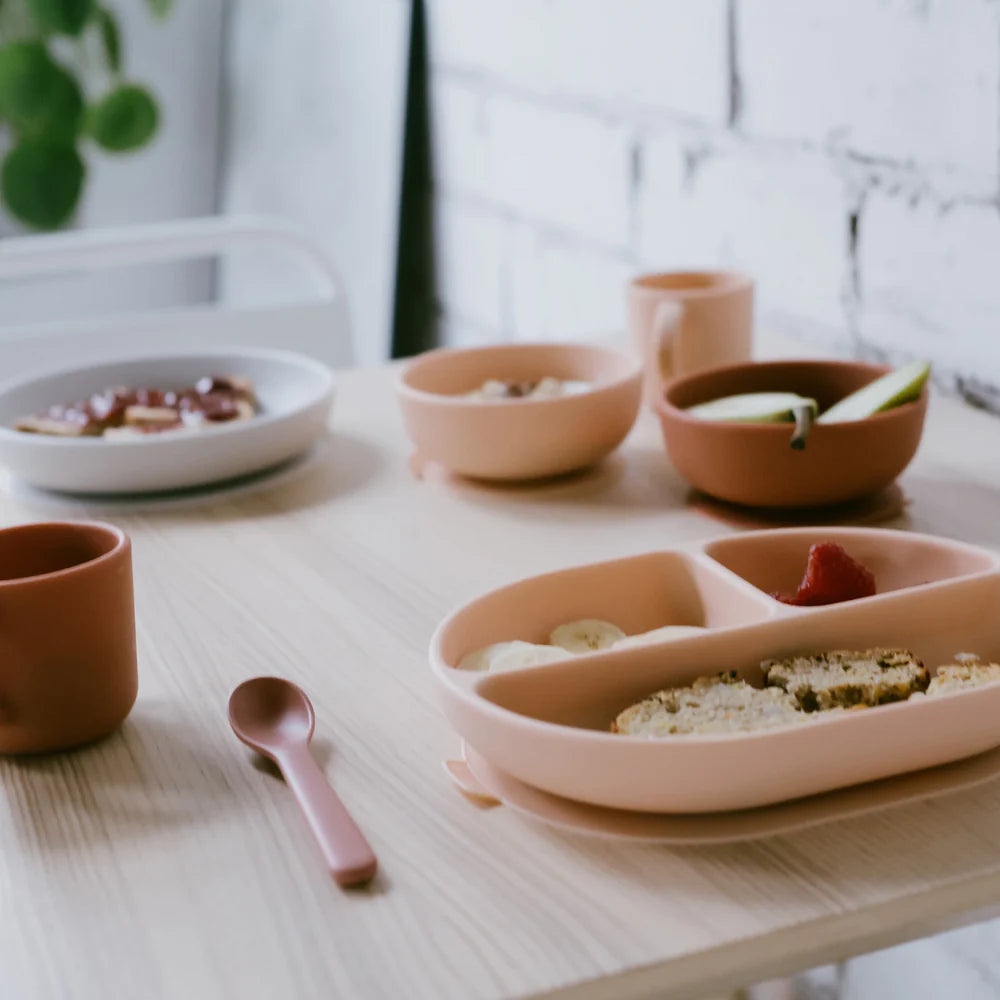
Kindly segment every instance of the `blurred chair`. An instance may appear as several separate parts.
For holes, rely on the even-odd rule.
[[[348,308],[342,281],[328,258],[297,229],[278,220],[253,217],[209,217],[127,227],[0,239],[0,284],[108,268],[222,256],[245,248],[262,247],[292,255],[308,276],[316,295],[306,302],[250,307],[213,302],[74,320],[7,324],[0,311],[0,381],[40,368],[55,368],[147,353],[174,353],[196,348],[263,347],[286,349],[309,355],[333,367],[348,367],[354,358]]]

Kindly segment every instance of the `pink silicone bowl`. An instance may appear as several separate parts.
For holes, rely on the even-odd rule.
[[[915,401],[865,419],[813,427],[803,451],[790,448],[791,425],[706,421],[687,415],[685,408],[732,394],[766,391],[792,391],[816,398],[823,409],[889,371],[888,367],[860,362],[824,361],[790,361],[741,364],[688,376],[672,383],[657,407],[668,455],[680,474],[698,489],[721,500],[752,506],[782,508],[824,506],[861,498],[889,485],[909,465],[920,443],[927,405],[927,390]]]
[[[852,528],[806,528],[753,532],[557,571],[501,587],[457,609],[440,625],[431,642],[430,661],[447,717],[460,737],[494,766],[525,783],[565,798],[616,809],[678,813],[712,812],[754,808],[955,761],[1000,746],[1000,684],[856,711],[822,714],[804,724],[755,732],[675,736],[659,739],[609,733],[608,726],[621,710],[654,692],[729,668],[759,685],[762,659],[833,650],[905,646],[933,670],[961,652],[976,652],[988,661],[1000,661],[1000,555],[964,544],[900,531]],[[631,634],[669,625],[701,625],[705,632],[643,646],[606,649],[534,667],[492,674],[455,668],[466,653],[509,638],[544,643],[553,625],[580,618],[606,619]],[[810,544],[834,540],[874,571],[878,595],[826,607],[800,608],[778,603],[767,591],[792,589],[800,576]]]
[[[407,365],[397,381],[397,393],[406,429],[421,458],[435,461],[457,474],[483,479],[514,480],[554,476],[590,466],[614,450],[627,435],[637,416],[640,403],[642,373],[640,363],[626,354],[599,346],[576,344],[513,344],[469,349],[439,349],[420,356]],[[489,379],[531,380],[546,376],[595,383],[590,391],[552,399],[483,401],[468,400],[460,394],[476,389]]]

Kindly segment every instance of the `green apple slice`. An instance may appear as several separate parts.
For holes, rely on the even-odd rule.
[[[928,362],[916,361],[890,372],[842,399],[818,417],[818,422],[822,424],[860,420],[915,400],[919,397],[929,377],[931,366]]]
[[[700,419],[716,421],[739,422],[787,422],[795,419],[796,410],[806,409],[815,412],[818,408],[816,400],[788,392],[757,392],[724,397],[690,407],[685,412]]]
[[[814,399],[787,392],[759,392],[724,397],[688,408],[686,412],[700,419],[716,421],[733,422],[773,423],[794,421],[795,426],[789,445],[797,451],[805,447],[806,439],[816,417],[818,406]]]

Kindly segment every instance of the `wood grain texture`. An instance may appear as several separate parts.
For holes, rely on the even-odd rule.
[[[536,487],[496,488],[412,477],[387,369],[343,376],[330,438],[313,458],[268,480],[204,498],[78,504],[33,496],[8,484],[0,496],[2,523],[69,515],[106,517],[128,530],[134,539],[141,682],[137,707],[118,736],[70,756],[0,762],[0,990],[3,1000],[130,998],[492,998],[551,994],[581,998],[699,996],[888,944],[983,915],[1000,902],[1000,787],[996,783],[942,799],[749,845],[673,850],[593,842],[532,825],[507,809],[476,810],[451,787],[440,765],[458,746],[435,702],[425,658],[431,631],[452,606],[485,589],[537,572],[735,530],[724,511],[695,508],[664,457],[654,422],[644,417],[623,451],[591,473]],[[285,674],[311,693],[317,712],[316,756],[380,856],[381,875],[367,891],[342,892],[329,878],[285,785],[236,741],[225,722],[227,695],[240,680],[258,673]],[[901,484],[909,506],[889,524],[997,545],[1000,467],[992,458],[1000,444],[1000,423],[958,404],[935,398],[924,447]]]

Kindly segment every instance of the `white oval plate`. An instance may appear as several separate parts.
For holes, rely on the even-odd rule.
[[[0,386],[0,462],[21,480],[42,489],[81,494],[140,493],[181,489],[225,481],[274,467],[308,450],[325,431],[334,393],[332,372],[323,364],[302,355],[279,351],[244,349],[232,351],[187,352],[175,355],[141,355],[125,360],[40,374]],[[42,411],[53,404],[68,403],[115,385],[168,389],[188,387],[204,375],[229,373],[252,378],[261,412],[249,420],[223,424],[198,432],[170,431],[137,439],[63,438],[14,431],[17,418]]]

